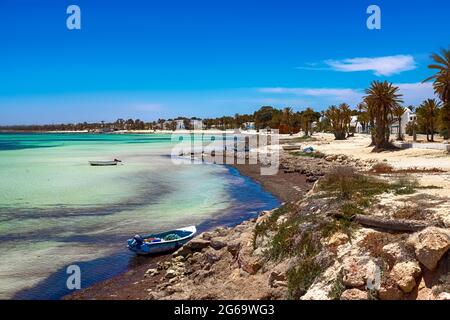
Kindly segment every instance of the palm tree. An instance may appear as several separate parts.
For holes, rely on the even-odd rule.
[[[431,69],[435,69],[437,70],[436,74],[424,80],[424,82],[431,80],[435,81],[434,82],[433,86],[436,93],[444,103],[450,102],[450,50],[442,49],[440,51],[440,55],[434,52],[431,56],[435,63],[428,66]]]
[[[332,130],[334,134],[336,140],[345,140],[348,132],[349,127],[351,120],[351,112],[350,108],[347,104],[343,103],[339,107],[333,106],[329,107],[325,113],[325,116],[329,119]]]
[[[366,95],[364,98],[366,103],[373,113],[375,126],[374,135],[375,148],[373,150],[377,152],[392,148],[392,146],[389,142],[389,134],[390,136],[389,126],[392,116],[393,109],[398,105],[403,102],[401,99],[402,95],[398,93],[399,88],[388,82],[374,81],[369,88],[365,91]]]
[[[315,112],[312,108],[308,107],[307,109],[301,112],[301,126],[305,133],[305,136],[309,136],[313,134],[313,130],[312,126],[313,122],[318,120],[320,117],[320,113]]]
[[[393,108],[392,113],[395,118],[397,118],[398,124],[397,140],[400,141],[404,140],[403,139],[402,124],[402,117],[405,112],[405,108],[404,107],[400,105],[397,105]]]
[[[292,136],[292,130],[293,130],[292,126],[293,118],[293,109],[289,107],[283,108],[282,119],[281,121],[283,125],[284,125],[288,128],[290,136],[291,134]]]
[[[428,68],[437,70],[435,74],[424,80],[424,82],[432,80],[434,81],[433,86],[436,95],[440,98],[443,103],[443,107],[441,111],[441,120],[444,131],[447,138],[450,134],[450,50],[441,49],[439,54],[434,52],[431,56],[435,63],[429,65]]]
[[[436,130],[436,125],[438,118],[441,105],[436,99],[428,99],[421,104],[417,110],[418,120],[420,125],[425,129],[427,136],[427,141],[432,142],[434,141],[434,134]],[[430,138],[431,135],[431,140]]]

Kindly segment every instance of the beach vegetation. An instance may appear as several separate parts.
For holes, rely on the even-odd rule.
[[[434,99],[427,99],[416,109],[418,125],[422,132],[426,133],[428,143],[429,142],[434,142],[434,136],[437,131],[438,127],[439,116],[441,107],[441,103]]]
[[[328,297],[332,300],[340,300],[340,298],[342,294],[345,290],[346,288],[343,281],[344,277],[344,273],[342,268],[338,273],[331,288],[329,294],[328,292]]]
[[[314,282],[317,277],[323,272],[323,267],[312,257],[307,257],[301,259],[295,266],[288,270],[287,274],[288,292],[288,299],[296,300],[306,293],[309,288]]]
[[[340,107],[332,106],[326,110],[325,115],[329,120],[331,129],[334,135],[336,140],[345,140],[349,132],[351,119],[351,111],[349,105],[344,103],[338,106]]]
[[[373,150],[375,152],[381,152],[381,151],[394,149],[393,145],[389,142],[390,136],[390,126],[392,119],[394,108],[398,107],[403,102],[401,99],[402,96],[399,92],[399,87],[393,85],[393,84],[386,81],[383,82],[379,81],[373,81],[370,87],[365,91],[366,95],[364,98],[365,103],[367,104],[374,119],[374,127],[372,132],[373,140],[375,146]]]
[[[292,210],[292,206],[289,204],[284,204],[278,208],[273,211],[268,217],[256,225],[253,232],[253,238],[252,242],[253,244],[253,248],[256,249],[256,245],[258,237],[266,236],[269,232],[277,229],[277,223],[279,218],[284,215],[288,214]]]
[[[374,164],[370,170],[368,172],[380,174],[392,173],[394,170],[394,168],[390,165],[386,163],[380,162],[375,164]]]

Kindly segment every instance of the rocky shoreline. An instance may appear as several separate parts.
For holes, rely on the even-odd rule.
[[[436,222],[415,232],[405,232],[388,230],[392,221],[409,222],[420,218],[418,213],[413,212],[398,218],[399,208],[393,206],[398,197],[407,197],[420,187],[400,181],[390,182],[393,178],[366,176],[373,164],[369,161],[361,161],[340,155],[322,155],[304,157],[293,153],[283,153],[280,164],[280,172],[274,176],[259,176],[259,166],[243,165],[234,166],[242,173],[260,182],[266,189],[279,197],[286,204],[275,210],[261,213],[259,217],[242,223],[234,228],[220,228],[203,233],[171,255],[154,259],[147,265],[66,297],[66,299],[277,299],[328,300],[333,299],[350,300],[373,299],[389,300],[396,299],[450,299],[450,227],[431,211],[422,220]],[[375,228],[359,223],[355,216],[363,216],[375,219],[382,226]],[[414,201],[402,199],[403,204]],[[357,184],[362,184],[363,189],[357,189]],[[344,188],[348,188],[352,192],[347,194]]]

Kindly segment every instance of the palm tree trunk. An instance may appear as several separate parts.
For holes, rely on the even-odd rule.
[[[399,121],[398,134],[398,139],[399,141],[403,140],[402,137],[402,133],[401,129],[402,129],[401,123],[402,125],[401,120],[401,118],[399,118],[399,119],[398,123]]]

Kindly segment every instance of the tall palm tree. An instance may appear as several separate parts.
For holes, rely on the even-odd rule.
[[[398,123],[397,140],[401,141],[403,140],[402,123],[402,117],[405,112],[405,108],[404,107],[400,105],[396,105],[393,109],[392,112],[393,116],[397,119]]]
[[[283,125],[287,126],[290,135],[292,135],[293,127],[292,129],[293,117],[294,113],[292,108],[288,107],[287,107],[283,109],[282,114],[282,119],[281,121]]]
[[[427,141],[432,142],[434,141],[434,134],[436,130],[439,113],[441,105],[436,99],[428,99],[421,104],[417,110],[417,114],[419,123],[425,129],[427,136]]]
[[[450,50],[440,49],[440,54],[436,53],[432,53],[431,57],[434,61],[434,63],[427,66],[431,69],[437,70],[435,74],[424,80],[424,82],[432,80],[434,81],[433,86],[436,95],[440,98],[443,103],[443,106],[441,112],[441,117],[442,126],[444,130],[444,135],[448,138],[450,134]]]
[[[424,82],[432,80],[435,81],[433,85],[435,92],[440,98],[444,104],[450,102],[450,50],[441,49],[439,54],[434,52],[431,56],[435,63],[428,66],[431,69],[437,69],[436,74],[424,80]]]
[[[390,136],[389,126],[392,116],[393,108],[402,103],[401,99],[402,95],[398,93],[399,88],[386,81],[382,82],[378,81],[374,81],[369,88],[365,91],[366,95],[364,98],[366,103],[374,114],[374,123],[375,127],[374,134],[374,138],[375,146],[374,151],[378,152],[392,147],[389,142],[389,134]]]

